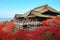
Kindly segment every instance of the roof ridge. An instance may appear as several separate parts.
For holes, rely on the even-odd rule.
[[[38,7],[36,7],[32,10],[43,7],[45,6],[48,7],[48,4],[44,5]]]

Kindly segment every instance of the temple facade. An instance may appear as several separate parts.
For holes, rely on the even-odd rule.
[[[38,26],[42,26],[41,21],[48,19],[50,19],[57,16],[60,16],[60,12],[59,12],[53,8],[47,5],[42,5],[44,6],[37,7],[33,9],[32,10],[27,12],[28,13],[20,14],[16,14],[14,18],[15,20],[15,25],[16,25],[23,29],[23,28],[26,29],[35,29],[33,27],[37,28],[35,27]]]

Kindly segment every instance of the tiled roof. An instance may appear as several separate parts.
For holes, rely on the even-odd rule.
[[[28,13],[20,14],[16,14],[17,17],[30,17],[28,16],[31,12],[32,13],[36,16],[43,17],[55,17],[53,16],[48,15],[44,15],[41,13],[47,12],[49,10],[56,13],[60,13],[60,11],[58,11],[51,7],[47,5],[42,5],[44,6],[37,7],[33,9],[32,10],[27,12]]]

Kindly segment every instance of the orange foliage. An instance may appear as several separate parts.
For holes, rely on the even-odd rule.
[[[41,27],[39,27],[34,30],[27,30],[21,29],[17,31],[18,32],[11,34],[13,33],[9,33],[14,29],[14,20],[12,20],[6,23],[7,22],[0,23],[0,40],[60,40],[60,17],[58,17],[51,19],[47,19],[47,20],[40,22],[44,25]],[[47,26],[46,27],[46,25],[47,25]],[[48,28],[48,26],[49,26],[49,27]],[[55,28],[55,26],[56,26],[56,27]],[[3,30],[2,31],[2,29],[3,29]],[[5,30],[4,31],[4,29],[5,29]],[[6,33],[6,31],[7,31],[7,32]]]
[[[4,22],[0,24],[0,28],[4,31],[10,32],[11,31],[14,29],[14,20],[12,20],[8,22]]]
[[[43,26],[44,25],[51,26],[60,26],[60,17],[56,17],[52,19],[47,19],[46,21],[42,21]]]

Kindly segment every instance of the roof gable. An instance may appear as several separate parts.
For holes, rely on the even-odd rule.
[[[56,12],[58,11],[53,8],[47,5],[42,5],[44,6],[37,7],[33,9],[35,11],[44,12],[48,10],[55,12]]]

